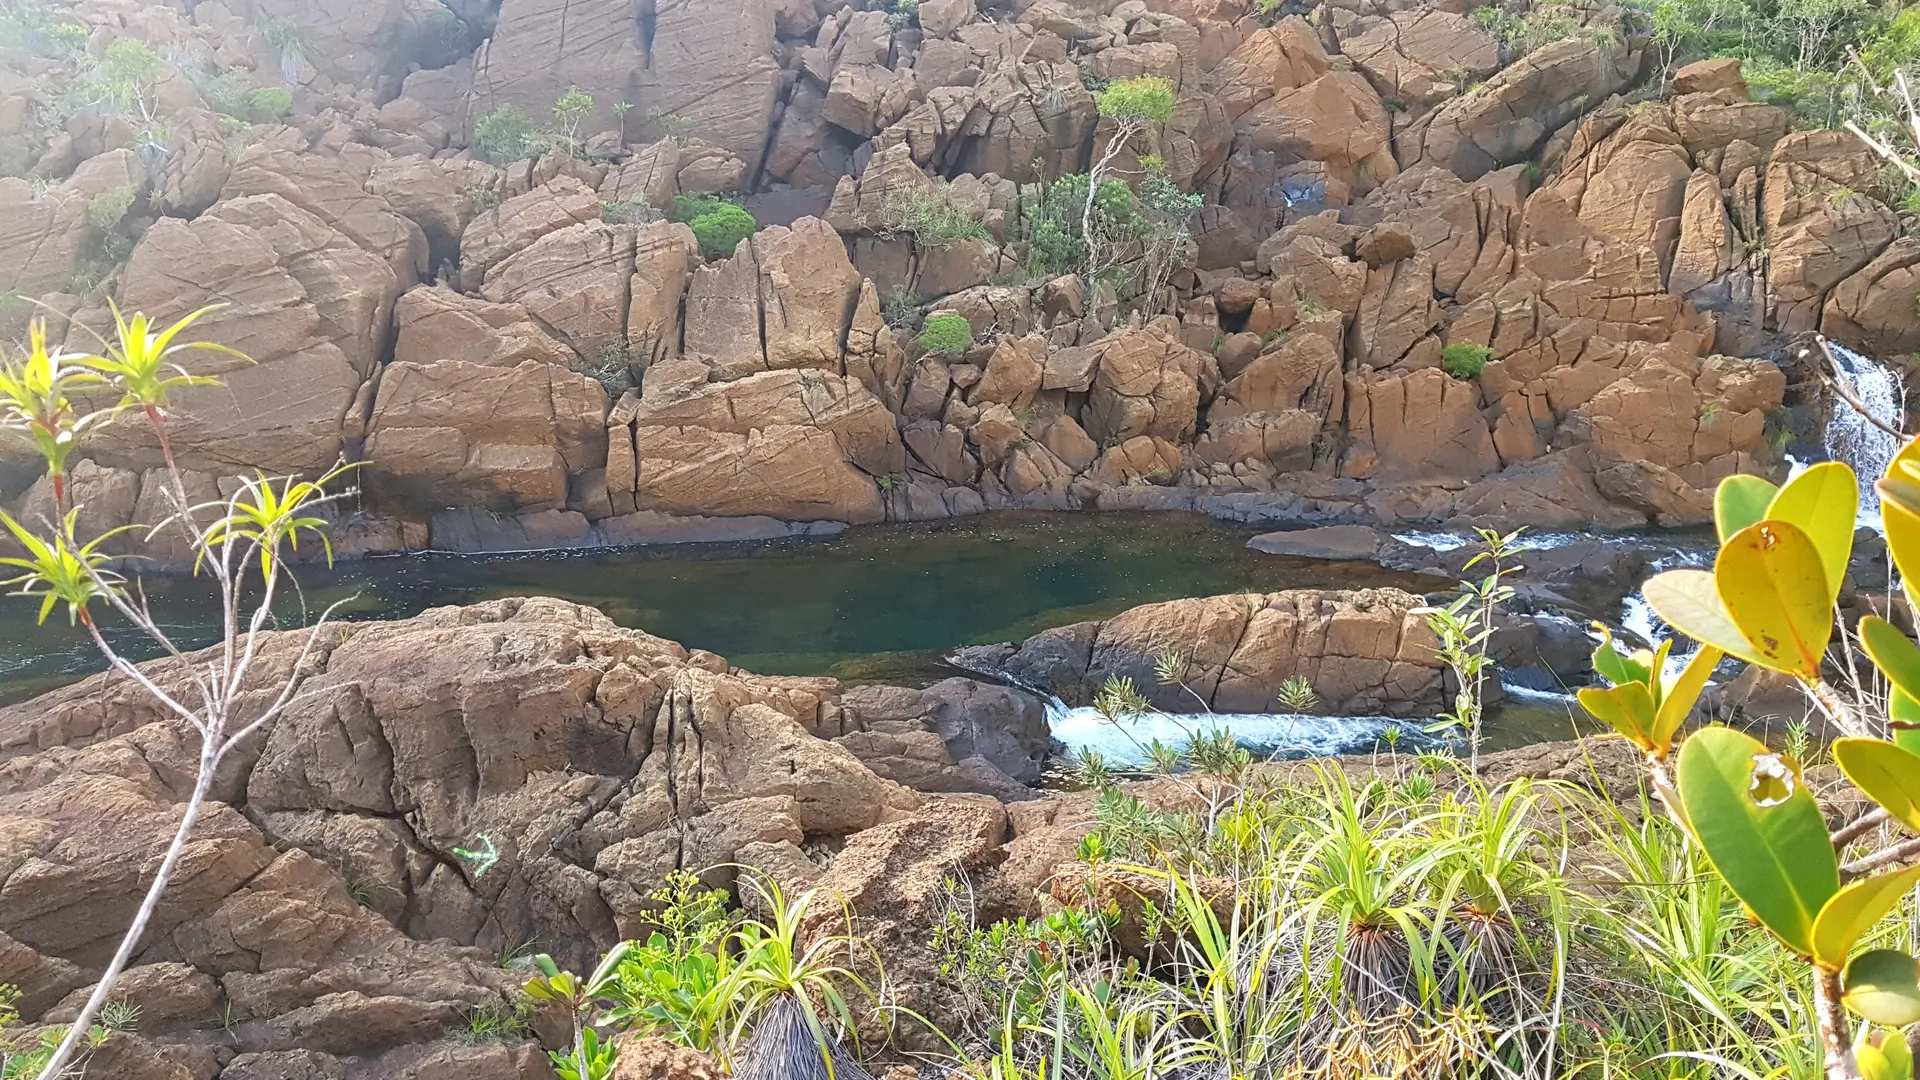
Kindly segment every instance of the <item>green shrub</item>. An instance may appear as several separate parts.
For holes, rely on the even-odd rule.
[[[729,200],[712,194],[676,195],[665,214],[666,221],[691,224],[695,219],[718,211],[725,207],[739,205]]]
[[[93,198],[87,203],[86,218],[90,226],[103,231],[110,230],[119,225],[131,208],[134,200],[134,193],[131,187],[124,185]]]
[[[940,314],[928,318],[918,340],[920,347],[928,353],[952,356],[962,354],[973,345],[971,326],[965,318],[952,314]]]
[[[740,242],[751,236],[757,229],[757,221],[742,207],[729,203],[713,211],[695,218],[689,223],[703,254],[710,256],[730,256]]]
[[[941,182],[897,187],[888,191],[880,212],[881,220],[887,231],[910,233],[919,247],[932,250],[944,250],[967,240],[986,240],[991,238],[989,232],[956,201],[948,184]]]
[[[1442,366],[1446,373],[1457,379],[1469,380],[1478,376],[1490,359],[1490,350],[1487,346],[1472,342],[1463,341],[1447,345],[1442,351]]]
[[[253,90],[248,94],[247,101],[249,113],[258,122],[268,122],[284,118],[291,113],[294,101],[292,93],[283,87],[267,87]]]
[[[495,164],[504,165],[528,156],[534,128],[531,119],[510,105],[505,105],[476,122],[471,143],[472,149],[482,158]]]

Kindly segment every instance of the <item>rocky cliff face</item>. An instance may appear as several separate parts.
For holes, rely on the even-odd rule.
[[[933,518],[1003,507],[1200,509],[1243,519],[1622,526],[1704,522],[1719,477],[1780,468],[1787,378],[1769,356],[1813,329],[1870,350],[1910,350],[1920,277],[1868,150],[1840,132],[1793,132],[1785,111],[1750,100],[1736,63],[1704,62],[1648,87],[1644,31],[1617,8],[1584,10],[1581,33],[1515,59],[1480,25],[1451,9],[1326,3],[1284,18],[1242,3],[923,2],[915,13],[818,1],[501,0],[496,4],[205,2],[183,9],[87,0],[44,16],[74,31],[14,48],[0,93],[0,135],[27,147],[26,179],[0,179],[0,286],[43,301],[75,348],[106,320],[106,299],[165,318],[219,302],[201,329],[254,362],[198,356],[225,384],[183,395],[175,446],[208,491],[237,469],[313,473],[342,455],[366,462],[367,509],[350,549],[547,544],[701,534],[678,519],[749,517],[852,523]],[[1177,94],[1172,117],[1114,160],[1122,178],[1139,178],[1147,145],[1174,186],[1202,197],[1169,275],[1033,278],[1028,256],[1047,181],[1085,170],[1113,133],[1088,88],[1143,74],[1165,78]],[[142,495],[159,454],[138,424],[104,428],[85,449],[90,524],[143,522],[160,500]],[[479,120],[509,106],[541,122],[574,87],[593,101],[565,120],[567,150],[491,165],[469,149]],[[687,226],[658,220],[677,195],[737,193],[763,227],[710,258]],[[87,101],[89,58],[125,38],[148,43],[158,72],[121,98]],[[924,353],[915,331],[933,310],[965,317],[976,344],[959,354]],[[898,206],[940,200],[969,225],[950,243],[902,226]],[[1470,346],[1485,368],[1447,370],[1442,352]],[[31,500],[23,465],[0,495]]]
[[[922,691],[748,674],[717,656],[616,626],[598,611],[547,598],[438,609],[402,622],[335,626],[296,673],[303,633],[268,634],[255,665],[263,689],[298,681],[298,702],[227,764],[119,996],[142,1007],[137,1035],[119,1034],[96,1052],[93,1068],[122,1080],[260,1080],[271,1077],[551,1077],[542,1053],[455,1039],[470,1017],[524,980],[500,958],[531,943],[576,968],[648,928],[649,896],[673,870],[705,871],[714,884],[734,885],[733,863],[760,867],[791,889],[819,883],[850,903],[906,1006],[935,1015],[930,929],[945,910],[944,876],[967,874],[983,919],[1035,912],[1036,894],[1083,835],[1089,800],[1038,799],[1031,788],[1052,745],[1038,700],[1015,690],[956,678]],[[115,945],[175,827],[198,760],[193,736],[125,678],[106,674],[0,712],[0,981],[18,985],[29,1023],[71,1017]],[[1299,591],[1260,597],[1249,628],[1248,598],[1226,597],[1139,609],[1097,626],[1096,662],[1118,670],[1172,640],[1193,648],[1200,689],[1224,705],[1271,696],[1283,674],[1310,670],[1342,707],[1382,678],[1415,698],[1440,696],[1430,656],[1410,657],[1423,625],[1403,625],[1414,596],[1381,590],[1355,595]],[[187,668],[168,662],[149,667],[164,686],[185,686]]]

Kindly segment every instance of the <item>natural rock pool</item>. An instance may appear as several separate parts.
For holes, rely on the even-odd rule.
[[[280,606],[282,625],[299,625],[305,615],[344,600],[337,617],[356,619],[402,618],[431,607],[519,595],[550,595],[598,607],[619,623],[721,654],[737,665],[764,674],[834,675],[850,682],[927,683],[956,673],[940,657],[959,645],[1020,640],[1043,629],[1112,614],[1142,603],[1247,590],[1391,586],[1426,593],[1446,584],[1435,577],[1390,571],[1366,562],[1337,563],[1254,552],[1244,546],[1255,530],[1197,515],[1004,513],[944,522],[858,528],[831,538],[507,556],[416,555],[302,568],[296,575],[303,589]],[[58,616],[36,628],[36,605],[12,596],[0,601],[0,701],[17,701],[100,669],[94,650]],[[188,578],[149,578],[147,592],[183,648],[211,643],[213,608],[205,591]],[[1566,708],[1556,703],[1541,709],[1505,709],[1497,725],[1502,743],[1568,736]]]

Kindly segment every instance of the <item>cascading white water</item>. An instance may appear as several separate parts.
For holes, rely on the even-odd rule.
[[[1899,440],[1872,421],[1876,420],[1898,431],[1904,428],[1904,386],[1898,373],[1874,360],[1828,340],[1827,345],[1853,397],[1871,414],[1871,421],[1844,400],[1836,402],[1823,440],[1830,459],[1847,463],[1860,479],[1862,515],[1877,520],[1878,501],[1872,485],[1883,473],[1899,447]]]
[[[1263,753],[1285,758],[1363,753],[1382,745],[1384,733],[1391,727],[1400,730],[1397,745],[1401,750],[1424,750],[1438,745],[1438,740],[1424,731],[1426,721],[1380,717],[1332,717],[1303,714],[1185,714],[1145,713],[1119,725],[1107,721],[1097,710],[1089,707],[1074,708],[1052,697],[1046,711],[1052,735],[1075,754],[1091,748],[1111,763],[1124,768],[1146,765],[1145,746],[1156,740],[1173,747],[1182,747],[1193,737],[1221,730],[1230,731],[1238,743]]]

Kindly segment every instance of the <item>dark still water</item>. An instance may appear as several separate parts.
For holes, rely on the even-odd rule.
[[[286,627],[346,597],[340,616],[353,619],[401,618],[437,606],[519,595],[550,595],[598,607],[619,623],[721,654],[737,665],[766,674],[834,675],[852,681],[926,682],[949,675],[938,656],[958,645],[1018,640],[1046,628],[1108,615],[1141,603],[1246,590],[1396,586],[1419,592],[1434,589],[1436,579],[1386,571],[1368,563],[1337,564],[1262,554],[1243,546],[1253,531],[1186,514],[1034,514],[994,514],[951,522],[868,527],[824,539],[493,557],[419,555],[299,569],[304,598],[289,596],[277,614]],[[15,701],[72,680],[101,667],[90,646],[57,615],[44,627],[33,626],[37,603],[0,597],[0,701]],[[182,645],[211,643],[215,612],[204,589],[188,579],[150,578],[147,592]]]

